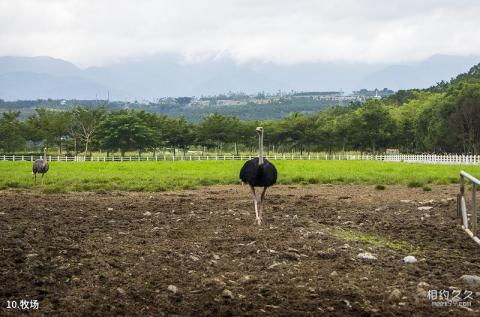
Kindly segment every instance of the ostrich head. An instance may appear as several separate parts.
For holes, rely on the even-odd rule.
[[[260,135],[264,134],[263,133],[263,127],[257,127],[256,130],[256,132]]]

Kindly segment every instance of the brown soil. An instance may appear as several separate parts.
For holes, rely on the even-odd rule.
[[[28,312],[40,315],[87,316],[128,315],[140,316],[267,315],[293,316],[316,315],[349,316],[478,316],[480,289],[460,284],[459,277],[464,274],[480,274],[480,248],[456,224],[454,199],[459,186],[434,186],[431,192],[399,186],[387,186],[385,191],[375,190],[373,186],[276,186],[268,191],[263,226],[254,225],[253,204],[246,186],[213,186],[197,190],[162,193],[94,193],[44,194],[33,191],[0,191],[0,299],[2,304],[0,315],[18,315],[19,311],[5,308],[7,300],[36,299],[40,304],[39,310]],[[475,291],[471,307],[433,307],[425,292],[430,289],[449,290],[453,287]],[[375,254],[379,260],[367,261],[357,258],[358,253],[366,251]],[[403,257],[414,254],[419,261],[414,264],[404,264]],[[419,206],[433,206],[432,210],[420,211]]]

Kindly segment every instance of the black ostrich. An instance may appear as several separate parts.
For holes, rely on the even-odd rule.
[[[34,161],[32,169],[32,176],[34,179],[35,185],[36,183],[36,177],[37,173],[41,173],[42,175],[42,186],[44,182],[44,174],[48,172],[49,167],[47,157],[47,153],[46,155],[47,150],[48,149],[44,148],[44,155],[43,159],[38,159]]]
[[[257,224],[260,225],[262,220],[262,216],[263,204],[267,188],[275,184],[277,179],[277,171],[274,165],[266,159],[263,158],[263,128],[257,126],[256,131],[259,137],[259,156],[246,162],[243,166],[240,172],[240,179],[245,183],[249,184],[252,192],[254,202]],[[258,203],[255,191],[255,187],[263,187],[263,191],[262,191],[259,205]]]

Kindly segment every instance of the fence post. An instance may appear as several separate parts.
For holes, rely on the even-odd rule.
[[[460,192],[458,201],[459,215],[459,224],[462,224],[462,209],[461,205],[462,199],[464,196],[465,184],[464,177],[462,174],[460,177]]]
[[[473,183],[472,192],[472,232],[475,237],[477,234],[477,203],[476,198],[477,188],[477,184],[475,183]]]

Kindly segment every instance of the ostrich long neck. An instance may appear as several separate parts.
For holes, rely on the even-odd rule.
[[[263,133],[262,131],[259,135],[259,165],[263,165],[264,161],[263,156]]]
[[[45,148],[44,151],[44,162],[47,162],[47,152]]]

